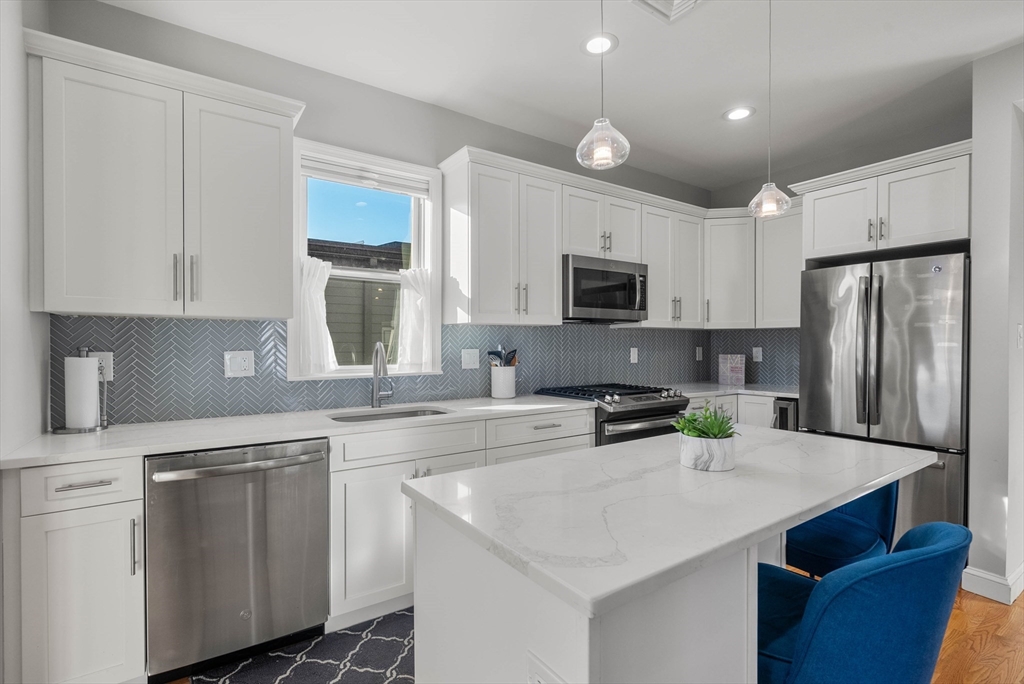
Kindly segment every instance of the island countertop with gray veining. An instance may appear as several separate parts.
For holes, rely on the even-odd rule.
[[[938,460],[934,452],[812,434],[738,425],[735,470],[713,474],[681,467],[677,435],[667,435],[501,465],[407,481],[401,485],[404,493],[483,548],[588,616],[595,616],[681,578],[710,563],[751,546],[878,487],[898,479]]]

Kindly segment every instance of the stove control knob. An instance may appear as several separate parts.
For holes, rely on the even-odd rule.
[[[612,397],[612,402],[617,404],[620,403],[621,399],[619,395],[615,393]]]
[[[662,399],[668,398],[671,396],[671,392],[668,390],[662,390],[661,394],[660,395]]]
[[[605,395],[604,397],[604,401],[607,403],[612,403],[613,399],[611,395]]]
[[[674,390],[673,395],[675,397],[682,397],[682,391],[677,389],[678,390]]]

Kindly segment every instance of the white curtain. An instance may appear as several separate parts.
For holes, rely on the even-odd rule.
[[[306,376],[331,372],[338,368],[333,341],[327,326],[326,311],[325,289],[331,270],[331,264],[310,256],[303,256],[301,262],[300,295],[299,307],[296,313],[296,322],[299,332],[299,375]]]
[[[400,313],[398,360],[398,372],[414,372],[423,370],[429,363],[433,354],[433,337],[427,328],[428,312],[430,300],[430,281],[429,270],[421,268],[400,271]]]

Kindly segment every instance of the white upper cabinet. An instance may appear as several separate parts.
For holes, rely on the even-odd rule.
[[[559,325],[562,317],[561,230],[562,208],[562,188],[560,184],[549,181],[521,175],[519,179],[519,279],[522,285],[522,304],[520,322],[533,325]]]
[[[603,207],[604,195],[598,193],[563,185],[563,228],[562,253],[595,257],[605,257],[607,238],[607,230],[603,223],[606,219]]]
[[[296,260],[293,245],[292,195],[293,191],[292,128],[302,103],[44,34],[27,32],[25,37],[29,60],[30,130],[30,305],[33,310],[57,313],[136,316],[283,319],[291,317]]]
[[[753,328],[755,324],[755,286],[754,282],[755,262],[755,234],[753,218],[716,218],[704,220],[704,282],[705,328]]]
[[[77,314],[180,315],[183,310],[181,291],[183,240],[182,92],[59,61],[45,59],[42,68],[43,108],[43,253],[45,260],[42,310]]]
[[[292,274],[294,265],[292,219],[292,122],[286,117],[186,93],[184,97],[185,239],[186,284],[185,315],[213,318],[285,319],[292,315]]]
[[[969,238],[970,168],[970,156],[962,156],[885,175],[878,177],[878,248],[903,247],[922,243]]]
[[[830,178],[795,184],[793,188],[805,193],[803,207],[803,257],[810,259],[969,238],[970,196],[970,158],[968,144],[958,143],[953,145],[928,151],[842,174],[857,179],[838,185],[822,187]]]
[[[777,328],[800,327],[801,273],[803,269],[803,260],[801,251],[802,229],[801,209],[794,209],[782,216],[756,220],[756,263],[755,267],[756,283],[756,328]]]
[[[605,195],[603,199],[603,228],[607,231],[605,256],[612,259],[631,262],[639,262],[641,257],[641,207],[639,203]]]
[[[876,215],[877,199],[877,180],[872,178],[808,193],[804,199],[803,210],[804,258],[811,258],[861,252],[875,249],[877,237]]]
[[[445,170],[445,251],[444,322],[505,325],[556,325],[561,323],[561,293],[562,188],[560,184],[472,162]]]
[[[641,203],[563,185],[563,229],[562,252],[568,254],[608,258],[625,261],[639,262],[642,244],[641,235]]]
[[[642,212],[642,240],[641,261],[648,266],[648,319],[642,323],[643,327],[657,327],[661,328],[684,327],[702,328],[704,324],[702,290],[703,255],[701,249],[701,220],[682,214],[644,205]]]

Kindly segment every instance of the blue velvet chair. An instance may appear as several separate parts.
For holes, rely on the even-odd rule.
[[[851,563],[888,553],[893,543],[898,486],[898,482],[893,482],[787,531],[786,538],[786,563],[819,577]]]
[[[774,565],[758,565],[758,680],[760,684],[794,684],[832,682],[855,683],[930,683],[961,577],[972,535],[965,527],[937,521],[913,528],[901,538],[893,553],[857,562],[839,569],[816,581]]]

